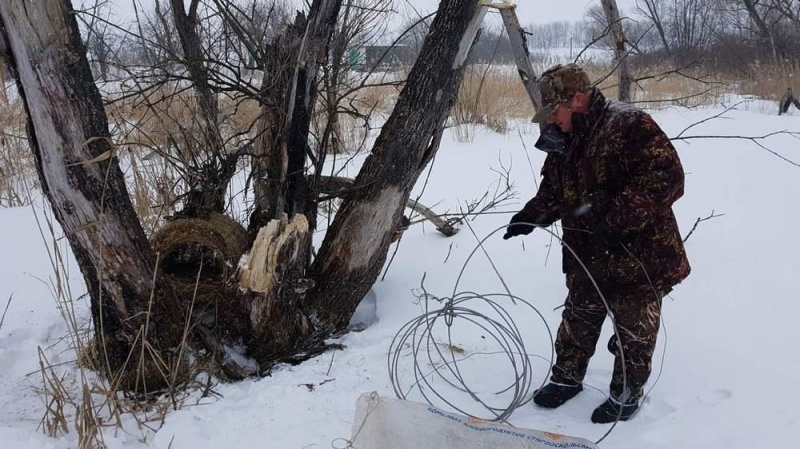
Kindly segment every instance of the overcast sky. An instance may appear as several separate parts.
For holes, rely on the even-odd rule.
[[[562,20],[575,21],[583,19],[588,8],[601,0],[517,0],[517,14],[523,26],[536,23],[544,23]],[[436,9],[439,0],[394,0],[394,8],[405,17],[414,17],[418,14],[426,14]],[[133,1],[137,2],[141,10],[151,10],[154,0],[109,0],[115,15],[123,21],[134,17]],[[617,0],[618,5],[624,14],[632,10],[635,5],[636,0]],[[404,21],[400,15],[396,21],[398,27]],[[301,0],[283,0],[289,2],[301,4]],[[73,0],[74,5],[80,2]],[[190,0],[183,0],[188,4]],[[84,0],[85,4],[91,2]],[[495,0],[498,4],[501,0]]]
[[[543,23],[562,20],[577,21],[583,18],[586,10],[593,4],[599,4],[600,0],[520,0],[511,3],[517,3],[517,14],[522,24]],[[413,7],[431,11],[435,9],[438,4],[437,0],[395,0],[398,9],[409,9]],[[635,4],[635,0],[616,0],[620,9],[625,10]],[[501,0],[495,0],[497,4]]]

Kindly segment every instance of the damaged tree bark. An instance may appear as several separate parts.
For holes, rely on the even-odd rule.
[[[433,224],[437,230],[446,236],[450,237],[458,233],[458,229],[454,227],[452,223],[445,220],[433,210],[413,199],[409,199],[406,204],[406,207],[411,209],[418,213]],[[326,196],[329,199],[346,196],[348,191],[354,186],[354,180],[349,178],[339,177],[321,176],[319,183],[319,193]]]
[[[279,220],[273,220],[260,230],[250,251],[242,260],[239,273],[239,286],[242,292],[235,300],[234,308],[247,311],[246,322],[237,325],[245,324],[245,341],[251,356],[261,361],[284,360],[296,354],[294,347],[311,329],[304,315],[297,312],[299,302],[308,289],[314,285],[304,277],[310,256],[311,235],[306,217],[302,214],[296,214],[291,220],[285,215]]]
[[[327,233],[319,254],[310,268],[310,276],[317,284],[304,300],[304,309],[315,327],[332,332],[344,330],[357,305],[376,280],[385,261],[394,228],[401,217],[413,186],[424,168],[434,155],[437,147],[433,142],[454,104],[463,73],[463,65],[474,41],[485,9],[478,9],[478,0],[443,0],[419,56],[398,99],[396,106],[377,139],[371,153],[357,176],[352,194],[347,196]]]
[[[243,335],[249,343],[248,352],[263,368],[282,361],[292,361],[312,355],[325,347],[324,340],[346,329],[355,308],[377,279],[387,255],[390,243],[414,184],[437,150],[438,136],[454,103],[463,74],[463,65],[475,39],[483,12],[477,8],[478,0],[444,0],[441,4],[423,48],[393,111],[337,215],[313,264],[306,270],[304,265],[308,260],[295,253],[305,242],[301,232],[290,224],[303,219],[301,214],[295,214],[291,221],[272,221],[256,240],[247,270],[243,270],[239,279],[240,293],[235,306],[247,319],[234,319],[235,323],[247,323],[245,329],[224,325],[229,333]],[[261,275],[252,275],[251,270],[262,264],[264,274],[276,269],[282,286],[273,283],[274,277],[267,275],[269,282],[253,283],[252,279],[262,279]],[[257,253],[282,254],[265,264]]]
[[[40,182],[77,260],[89,291],[100,368],[114,384],[128,390],[149,391],[167,386],[169,380],[160,374],[170,372],[172,355],[181,342],[183,323],[175,319],[181,309],[168,284],[154,274],[158,271],[156,259],[132,206],[122,173],[116,160],[100,95],[94,83],[73,10],[69,1],[51,1],[3,0],[0,4],[0,47],[6,49],[28,117],[28,131],[31,148],[35,156]]]
[[[288,123],[287,114],[294,70],[306,24],[305,16],[298,14],[295,20],[275,42],[268,47],[263,78],[261,84],[262,93],[260,98],[261,106],[252,158],[252,176],[255,195],[254,200],[254,210],[250,217],[248,228],[251,241],[255,239],[258,230],[274,219],[280,218],[285,210],[282,189],[288,170],[288,151],[280,137],[285,132]]]
[[[317,81],[319,68],[326,62],[331,37],[335,30],[336,19],[343,0],[314,0],[306,23],[300,14],[286,36],[279,41],[275,54],[282,60],[270,62],[277,74],[277,87],[286,94],[286,103],[280,100],[274,102],[286,107],[277,114],[266,108],[262,108],[262,122],[258,129],[264,133],[258,143],[258,156],[263,159],[256,168],[256,209],[251,218],[249,228],[252,234],[272,219],[280,218],[283,213],[294,214],[307,214],[311,224],[311,229],[315,228],[316,204],[308,190],[305,174],[305,163],[308,153],[308,137],[311,119],[317,96]],[[290,82],[286,85],[284,58],[292,62]],[[305,24],[302,36],[297,36],[301,24]],[[264,85],[269,81],[265,72]],[[266,177],[257,174],[266,173]]]

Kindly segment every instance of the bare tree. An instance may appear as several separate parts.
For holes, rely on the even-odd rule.
[[[770,29],[767,25],[764,19],[757,9],[757,4],[758,0],[741,0],[742,5],[744,6],[750,18],[755,25],[760,34],[765,37],[769,41],[772,52],[773,58],[777,60],[777,50],[774,37]]]
[[[666,13],[666,9],[665,0],[637,0],[636,4],[637,10],[640,14],[649,19],[655,27],[657,31],[664,49],[667,55],[671,55],[672,51],[666,34],[663,18]]]
[[[114,46],[112,42],[113,34],[108,21],[109,11],[108,13],[105,2],[101,3],[101,0],[95,0],[93,5],[90,9],[91,12],[86,20],[87,14],[79,14],[78,17],[84,22],[86,31],[85,44],[88,53],[96,64],[98,77],[104,81],[108,81],[109,66],[114,56],[115,50]]]
[[[170,367],[183,329],[181,307],[159,273],[158,262],[135,215],[110,140],[107,121],[98,90],[93,83],[70,1],[32,3],[21,0],[0,2],[0,51],[14,70],[29,116],[32,147],[37,159],[41,183],[79,263],[89,288],[98,345],[110,376],[123,373],[120,385],[125,388],[151,390],[169,382],[162,373]],[[328,233],[316,259],[309,265],[311,252],[309,230],[302,202],[290,185],[280,192],[293,215],[268,222],[259,231],[222,317],[210,338],[242,338],[264,369],[282,361],[300,359],[323,347],[325,338],[344,330],[357,304],[375,281],[386,258],[392,236],[416,180],[437,151],[446,118],[456,98],[465,62],[479,26],[478,0],[443,0],[403,91]],[[307,140],[306,113],[313,103],[314,83],[310,81],[327,53],[326,35],[341,3],[321,0],[311,4],[291,85],[292,98],[287,116],[289,135],[282,139],[288,159],[297,156],[292,151]],[[192,18],[192,5],[182,19]],[[133,363],[141,369],[124,371]],[[286,184],[294,173],[286,172]]]
[[[305,172],[306,157],[310,154],[308,146],[308,134],[317,96],[317,81],[320,69],[327,60],[329,44],[335,29],[337,16],[343,0],[314,0],[306,23],[305,18],[299,15],[290,29],[286,39],[280,41],[276,52],[280,59],[288,58],[291,63],[288,68],[292,72],[283,72],[274,78],[280,80],[278,92],[285,93],[273,102],[280,105],[281,114],[277,116],[269,114],[270,110],[262,109],[263,117],[259,130],[263,132],[255,150],[256,157],[261,159],[254,168],[256,189],[256,208],[251,216],[249,230],[254,231],[266,225],[270,220],[279,219],[285,212],[290,215],[308,213],[314,228],[316,202],[310,199]],[[276,70],[283,71],[287,65],[273,66]],[[266,71],[264,82],[268,80]]]
[[[165,386],[169,380],[163,375],[172,365],[174,350],[179,346],[182,326],[175,319],[183,308],[176,302],[170,286],[158,275],[157,260],[133,210],[123,176],[116,161],[101,98],[93,80],[73,10],[69,1],[49,2],[27,2],[23,0],[9,0],[0,3],[0,50],[13,69],[29,120],[29,141],[37,163],[40,183],[73,251],[89,290],[100,366],[114,383],[125,389],[150,390]]]
[[[771,0],[770,2],[771,6],[787,20],[797,27],[800,27],[800,1],[796,0]]]
[[[310,268],[311,277],[318,280],[317,286],[305,301],[306,306],[325,329],[342,330],[360,298],[364,296],[379,274],[387,253],[393,228],[400,218],[412,188],[421,173],[436,153],[444,123],[455,100],[462,76],[465,61],[480,24],[476,0],[444,0],[440,5],[423,48],[393,111],[377,139],[373,149],[356,179],[356,186],[346,199],[327,234],[317,258]]]
[[[706,50],[710,45],[711,41],[717,30],[717,23],[720,19],[718,2],[711,0],[674,0],[671,12],[672,31],[675,42],[675,48],[687,52],[696,52]]]

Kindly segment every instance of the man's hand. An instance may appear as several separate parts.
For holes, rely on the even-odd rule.
[[[512,216],[503,238],[505,241],[512,237],[520,235],[527,235],[531,233],[535,227],[535,226],[526,223],[534,223],[535,218],[524,211],[520,211]]]

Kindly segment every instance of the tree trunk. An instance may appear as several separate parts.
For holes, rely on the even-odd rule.
[[[309,217],[311,229],[316,228],[316,204],[306,182],[305,171],[305,163],[308,152],[308,134],[318,92],[317,83],[319,69],[326,63],[331,38],[335,31],[337,16],[343,0],[314,0],[309,15],[309,21],[300,51],[294,78],[288,113],[290,121],[288,128],[287,145],[289,154],[286,193],[287,212],[291,215],[298,213],[304,213]]]
[[[246,316],[239,317],[232,327],[244,330],[238,333],[243,336],[249,355],[260,361],[263,368],[273,363],[291,358],[297,354],[296,346],[302,346],[307,336],[312,329],[304,315],[298,312],[299,302],[311,284],[305,277],[310,255],[311,235],[305,215],[297,213],[290,221],[285,214],[281,219],[271,220],[267,226],[261,228],[249,253],[243,258],[239,273],[239,285],[241,293],[234,300],[233,309],[247,311]]]
[[[659,34],[659,37],[665,50],[670,57],[672,53],[663,25],[660,12],[661,6],[660,0],[644,0],[646,11],[637,5],[639,11],[650,19],[656,27]]]
[[[430,144],[443,125],[454,103],[463,73],[463,65],[479,28],[478,0],[443,0],[415,65],[391,115],[383,127],[371,153],[357,177],[352,194],[347,196],[326,235],[318,256],[310,268],[310,276],[317,284],[304,299],[304,309],[316,327],[331,332],[344,329],[357,305],[376,280],[385,261],[393,231],[400,220],[411,190],[425,166],[435,154],[436,146]]]
[[[234,174],[238,155],[225,153],[218,120],[219,108],[218,101],[209,81],[209,74],[205,65],[201,39],[198,33],[197,10],[200,0],[192,0],[187,13],[183,0],[170,0],[173,18],[182,48],[184,63],[188,70],[194,89],[202,136],[202,155],[199,166],[187,167],[192,173],[189,177],[189,192],[180,215],[194,217],[207,215],[213,212],[223,213],[225,194],[230,180]]]
[[[772,52],[773,59],[776,63],[778,60],[778,54],[773,35],[770,29],[758,12],[756,8],[757,1],[751,0],[741,0],[751,19],[755,24],[760,33],[768,39]]]
[[[250,217],[248,228],[248,233],[252,242],[261,228],[274,219],[279,219],[285,211],[284,197],[282,190],[288,169],[288,156],[286,146],[281,144],[280,136],[286,132],[288,107],[294,68],[297,64],[298,53],[306,26],[306,17],[298,12],[293,24],[289,25],[283,34],[268,48],[266,59],[263,63],[265,68],[261,86],[262,91],[260,116],[257,126],[257,134],[254,145],[252,163],[252,173],[255,196],[254,201],[254,210]]]
[[[148,392],[170,383],[158,371],[168,372],[172,366],[170,354],[179,346],[184,323],[174,319],[181,311],[169,286],[158,276],[156,259],[132,206],[121,171],[116,160],[100,95],[93,81],[70,0],[53,1],[3,0],[0,4],[0,23],[3,27],[0,48],[7,47],[27,113],[30,144],[35,156],[41,185],[70,244],[89,290],[100,369],[123,388]]]
[[[231,317],[240,315],[219,325],[229,337],[242,338],[248,343],[248,352],[264,369],[283,361],[294,361],[309,357],[325,348],[325,339],[346,328],[357,305],[378,277],[412,187],[437,149],[436,140],[454,103],[463,72],[463,66],[478,30],[477,0],[445,0],[441,4],[429,36],[392,113],[377,140],[371,156],[366,161],[327,234],[319,254],[312,266],[307,268],[310,251],[309,227],[303,214],[271,221],[259,233],[239,274],[239,293],[232,303],[230,313],[220,313]]]
[[[263,83],[264,89],[269,85],[272,91],[264,94],[268,97],[263,107],[254,161],[254,180],[256,195],[255,209],[250,219],[249,230],[251,237],[271,220],[279,218],[285,213],[291,214],[309,212],[311,230],[315,228],[315,201],[306,204],[311,195],[308,191],[305,173],[305,163],[308,152],[308,135],[317,93],[316,85],[319,67],[326,62],[330,39],[335,30],[336,18],[343,0],[314,0],[307,21],[300,14],[276,44],[272,60],[268,61]]]
[[[616,0],[601,0],[602,5],[611,31],[615,49],[615,61],[619,76],[619,100],[628,102],[631,98],[631,88],[632,82],[627,59],[627,53],[625,47],[626,40],[620,18]]]

